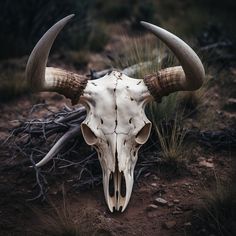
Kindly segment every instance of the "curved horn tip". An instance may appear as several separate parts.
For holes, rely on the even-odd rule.
[[[68,22],[73,16],[74,18],[74,14],[70,14],[57,22],[43,35],[34,48],[31,53],[28,60],[26,67],[26,78],[27,82],[30,86],[30,87],[33,91],[37,91],[43,87],[44,87],[45,73],[45,69],[47,62],[49,53],[51,49],[52,45],[58,34],[61,30]]]
[[[172,33],[162,28],[150,23],[141,20],[140,24],[144,27],[150,31],[155,35],[169,47],[173,52],[175,54],[184,70],[186,77],[188,77],[188,81],[190,79],[191,87],[187,86],[188,90],[195,90],[199,88],[203,83],[205,76],[205,72],[204,68],[200,59],[190,46],[187,44],[181,39]],[[186,86],[189,81],[187,82],[186,80]]]
[[[62,20],[67,19],[69,20],[75,16],[75,14],[71,14],[67,16],[62,19]]]
[[[146,24],[150,24],[148,22],[144,21],[140,21],[140,24],[143,26],[148,25]]]
[[[153,24],[149,23],[145,21],[140,21],[140,24],[144,27],[148,29],[152,28],[154,26],[159,28],[161,28]]]
[[[171,33],[166,30],[158,26],[144,21],[140,21],[140,24],[145,28],[149,30],[153,33],[156,34],[154,33],[158,31],[159,33],[166,32]],[[176,37],[178,36],[173,35]]]

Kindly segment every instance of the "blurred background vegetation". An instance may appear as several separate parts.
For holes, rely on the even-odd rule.
[[[236,34],[235,27],[236,19],[235,15],[236,5],[236,1],[232,0],[227,0],[223,1],[217,0],[183,0],[179,1],[163,0],[128,0],[111,1],[105,0],[63,0],[59,1],[53,0],[0,0],[0,26],[1,30],[0,39],[0,100],[5,102],[27,91],[26,85],[24,83],[24,70],[28,56],[34,46],[46,30],[50,27],[57,21],[65,16],[73,13],[76,15],[69,27],[65,28],[56,41],[54,47],[59,56],[57,56],[58,61],[63,61],[67,64],[71,64],[76,69],[85,71],[92,68],[86,68],[89,60],[88,54],[104,52],[104,48],[112,38],[114,26],[118,25],[122,26],[129,35],[134,36],[143,32],[143,28],[139,24],[140,20],[148,21],[161,26],[179,35],[183,38],[193,39],[197,42],[198,46],[203,46],[210,41],[204,30],[210,28],[212,31],[210,39],[213,43],[223,37],[228,38],[235,43]]]
[[[208,24],[216,24],[221,26],[227,32],[231,35],[235,36],[235,31],[234,27],[236,21],[235,17],[236,1],[232,0],[227,0],[223,1],[217,0],[183,0],[175,2],[168,0],[162,1],[146,0],[148,1],[134,0],[127,1],[123,0],[116,1],[100,0],[64,0],[60,1],[52,0],[24,0],[20,1],[14,0],[2,0],[0,3],[0,23],[1,29],[0,42],[1,47],[0,54],[1,59],[5,58],[22,56],[30,53],[31,49],[42,35],[53,23],[69,14],[76,14],[74,21],[57,40],[57,44],[63,48],[76,50],[86,47],[91,47],[96,50],[99,49],[91,45],[91,41],[95,41],[95,37],[100,39],[102,31],[100,28],[102,23],[108,24],[114,22],[120,22],[127,21],[132,29],[141,29],[139,22],[141,20],[149,21],[169,28],[180,33],[192,36],[197,33]]]

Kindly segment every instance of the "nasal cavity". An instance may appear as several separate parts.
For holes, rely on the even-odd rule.
[[[110,197],[113,197],[115,193],[114,186],[114,175],[112,171],[109,178],[109,193]]]
[[[122,197],[125,197],[126,195],[126,184],[125,177],[123,171],[121,173],[121,183],[120,192]]]

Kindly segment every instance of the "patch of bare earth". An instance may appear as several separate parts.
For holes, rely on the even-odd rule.
[[[73,187],[76,174],[76,170],[70,171],[68,168],[64,176],[53,177],[48,179],[49,188],[48,195],[52,202],[59,207],[63,205],[63,196],[61,192],[61,186],[64,185],[65,189],[66,200],[72,210],[72,220],[78,227],[79,235],[165,235],[184,235],[192,225],[191,216],[201,201],[202,192],[210,186],[215,180],[215,174],[225,179],[231,176],[234,158],[234,154],[229,150],[220,150],[216,152],[202,147],[198,147],[191,162],[187,165],[187,171],[183,169],[183,173],[176,175],[162,166],[154,168],[147,174],[141,177],[135,183],[131,199],[127,209],[124,213],[110,213],[107,208],[104,198],[102,185],[96,186],[94,188],[82,190],[77,190]],[[12,158],[10,149],[6,144],[2,146],[0,156],[0,235],[43,235],[43,228],[47,226],[43,224],[42,218],[55,210],[49,203],[38,200],[34,201],[27,201],[38,193],[35,187],[35,172],[23,163],[21,158]],[[51,105],[51,109],[57,110],[65,101],[58,96],[46,94],[32,98],[24,97],[8,104],[1,105],[0,110],[1,114],[0,121],[1,142],[5,140],[7,136],[7,129],[15,125],[16,120],[26,117],[33,103],[37,103],[46,99]],[[217,109],[223,113],[224,118],[218,127],[227,126],[228,122],[233,123],[232,117],[227,117],[227,113],[223,111],[218,107]],[[217,106],[217,101],[212,104],[208,104],[208,108]],[[220,99],[214,90],[213,96],[219,101]],[[38,208],[41,214],[36,214]],[[58,104],[55,108],[53,104]],[[157,155],[154,151],[153,155]]]

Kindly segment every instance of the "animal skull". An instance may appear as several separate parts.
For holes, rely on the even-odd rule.
[[[37,44],[31,54],[26,69],[26,76],[28,81],[31,85],[32,89],[39,91],[56,91],[71,99],[72,104],[81,103],[86,107],[87,112],[87,116],[81,125],[82,134],[87,144],[92,146],[96,149],[103,173],[103,186],[106,201],[111,212],[115,209],[124,211],[127,206],[131,195],[133,184],[133,175],[135,166],[138,156],[138,150],[149,138],[151,127],[151,123],[147,118],[144,111],[145,105],[149,102],[154,99],[159,102],[162,97],[179,90],[194,90],[199,88],[202,84],[205,75],[203,66],[199,58],[191,48],[179,38],[169,32],[154,25],[142,21],[141,24],[152,32],[160,39],[175,53],[181,64],[181,66],[172,67],[161,70],[155,74],[145,76],[144,79],[133,79],[118,71],[114,71],[95,81],[89,81],[87,77],[63,70],[55,68],[46,67],[48,55],[52,45],[57,35],[64,26],[70,19],[72,15],[61,20],[49,29]],[[52,159],[55,147],[51,148],[53,149],[35,166],[40,167]]]
[[[150,96],[147,92],[147,89],[143,81],[130,78],[120,72],[114,71],[113,72],[94,82],[88,84],[84,91],[82,101],[87,109],[87,117],[81,126],[83,135],[85,140],[89,145],[93,145],[97,151],[103,172],[103,181],[105,197],[110,210],[113,211],[113,207],[118,211],[120,208],[125,209],[130,198],[133,184],[133,174],[139,148],[146,142],[150,134],[151,124],[144,112],[144,107]],[[126,193],[121,194],[121,189],[122,177],[125,190]],[[114,183],[114,190],[111,192],[111,183],[111,179]]]

